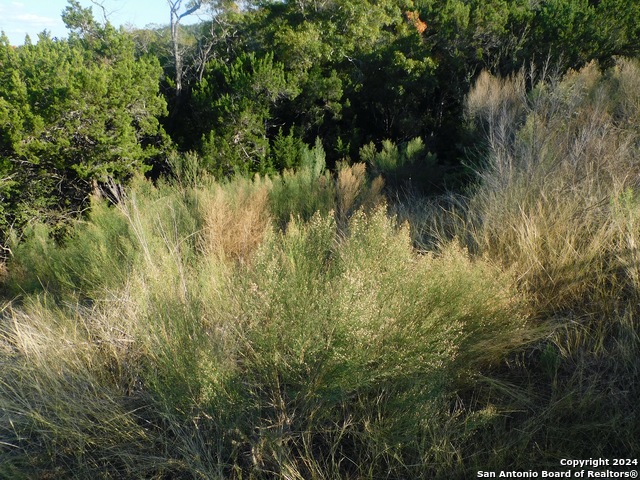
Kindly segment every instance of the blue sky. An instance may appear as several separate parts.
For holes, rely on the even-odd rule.
[[[37,34],[45,29],[50,31],[53,37],[65,37],[67,33],[61,18],[61,13],[68,4],[66,0],[0,0],[0,30],[4,31],[14,45],[24,44],[24,36],[28,33],[33,41],[37,41]],[[149,24],[168,24],[169,10],[166,0],[95,0],[104,6],[110,22],[117,26],[131,24],[141,28]],[[95,18],[102,21],[103,17],[102,10],[89,0],[79,0],[84,7],[92,7]]]

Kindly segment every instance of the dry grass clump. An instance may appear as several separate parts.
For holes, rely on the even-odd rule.
[[[368,181],[365,164],[357,163],[353,165],[341,165],[334,180],[325,170],[315,171],[307,167],[297,171],[290,170],[272,178],[256,176],[253,180],[238,178],[229,183],[213,185],[209,188],[198,190],[198,206],[202,220],[202,229],[200,233],[200,248],[207,254],[222,260],[227,259],[246,261],[260,244],[269,226],[285,226],[291,218],[309,218],[317,211],[326,214],[332,210],[336,210],[339,223],[345,226],[350,216],[359,208],[371,209],[382,201],[382,190],[384,183],[381,177]]]
[[[337,215],[338,221],[344,224],[351,215],[359,208],[370,208],[380,203],[382,199],[381,193],[384,186],[384,181],[381,176],[378,176],[367,186],[366,165],[363,163],[356,163],[350,166],[343,166],[339,168],[336,181]]]
[[[201,243],[200,247],[208,255],[213,255],[218,258],[246,261],[261,242],[267,229],[271,224],[273,220],[269,207],[269,192],[271,185],[268,179],[261,179],[257,176],[253,181],[242,179],[234,180],[233,187],[226,185],[215,185],[212,189],[202,192],[199,198],[199,206],[203,220],[203,227],[200,235]]]
[[[637,163],[637,132],[630,128],[630,118],[637,114],[621,99],[627,96],[618,88],[640,73],[638,65],[632,62],[622,62],[614,69],[603,74],[594,63],[577,72],[571,72],[560,81],[541,82],[527,95],[520,77],[507,80],[494,79],[484,74],[469,96],[469,114],[479,116],[479,123],[488,127],[488,166],[480,175],[481,185],[469,199],[464,230],[472,229],[474,247],[516,273],[523,288],[532,295],[541,311],[604,308],[620,287],[620,264],[616,259],[630,254],[620,250],[617,221],[612,209],[624,191],[637,189],[640,169]],[[523,112],[515,122],[513,111]]]
[[[487,138],[492,145],[509,141],[517,129],[525,112],[524,103],[526,101],[525,76],[522,71],[507,78],[500,78],[492,75],[486,71],[482,71],[465,100],[467,115],[477,121],[477,126]]]
[[[542,337],[519,354],[509,357],[501,366],[486,368],[471,391],[459,391],[465,422],[487,422],[471,437],[458,437],[453,443],[459,448],[449,452],[454,460],[456,452],[467,452],[468,471],[516,469],[528,470],[533,465],[556,465],[557,459],[584,455],[605,457],[623,452],[633,456],[639,448],[640,411],[637,405],[640,381],[639,281],[640,146],[638,87],[640,68],[638,61],[620,59],[614,68],[602,72],[594,63],[560,78],[544,78],[528,92],[521,75],[502,80],[483,73],[467,99],[469,120],[483,139],[482,162],[478,162],[478,183],[466,193],[435,199],[418,198],[394,206],[399,215],[410,220],[414,242],[426,250],[439,249],[455,240],[477,257],[511,275],[528,313],[530,334],[536,324]]]
[[[134,371],[140,367],[126,368],[128,361],[134,360],[129,353],[133,341],[113,319],[108,320],[109,328],[91,311],[79,308],[56,308],[46,302],[33,301],[19,309],[4,310],[0,324],[0,364],[3,372],[0,389],[0,478],[74,478],[98,475],[108,477],[166,470],[171,462],[154,451],[157,434],[140,423],[144,402],[137,398]]]
[[[477,441],[491,443],[497,455],[480,454],[475,460],[479,469],[514,461],[524,468],[533,461],[544,463],[583,452],[604,457],[622,451],[632,455],[639,447],[637,426],[640,419],[637,402],[640,367],[637,353],[640,346],[638,297],[640,290],[638,276],[640,231],[636,228],[639,214],[639,132],[637,128],[637,84],[640,68],[637,61],[622,60],[613,69],[603,72],[593,63],[562,78],[539,82],[531,92],[525,92],[519,79],[504,81],[484,76],[470,97],[470,112],[482,116],[472,120],[487,131],[486,169],[479,171],[479,185],[454,208],[453,222],[440,224],[440,239],[455,236],[482,257],[514,275],[519,290],[527,302],[530,317],[553,331],[521,357],[512,359],[506,368],[479,383],[473,395],[481,405],[492,404],[511,413],[504,415],[504,425],[494,424],[505,435],[499,440],[485,430]],[[504,98],[486,85],[505,88]]]

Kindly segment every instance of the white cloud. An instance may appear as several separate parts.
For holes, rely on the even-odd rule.
[[[25,13],[21,13],[13,16],[14,19],[25,24],[35,26],[54,26],[58,24],[59,20],[55,18],[48,17],[35,14]]]
[[[60,37],[66,35],[66,29],[57,11],[57,5],[53,8],[47,8],[43,5],[39,7],[29,4],[27,7],[23,1],[1,1],[0,10],[0,30],[4,31],[9,37],[10,42],[15,45],[23,44],[25,35],[29,34],[32,39],[35,39],[39,33],[45,30],[49,31],[54,37]],[[58,0],[45,0],[48,2],[54,2]]]

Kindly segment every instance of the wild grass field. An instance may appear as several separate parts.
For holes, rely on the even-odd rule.
[[[45,225],[34,225],[10,246],[12,255],[3,275],[0,335],[0,478],[404,479],[413,478],[475,478],[477,471],[558,469],[560,458],[632,458],[640,452],[640,306],[640,63],[623,59],[604,73],[593,64],[558,79],[530,73],[502,79],[483,73],[466,100],[469,128],[484,140],[473,159],[478,181],[467,192],[429,199],[409,194],[387,199],[381,178],[371,178],[364,163],[343,164],[333,173],[326,171],[321,143],[303,152],[302,168],[279,175],[218,181],[201,174],[193,157],[182,158],[180,178],[155,185],[140,178],[126,191],[112,190],[111,199],[95,198],[88,219],[78,223],[64,243],[53,242]]]

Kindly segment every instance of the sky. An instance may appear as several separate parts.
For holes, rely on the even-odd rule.
[[[36,35],[46,29],[51,33],[52,37],[62,38],[67,36],[67,32],[61,18],[61,13],[68,4],[66,0],[0,0],[0,30],[4,31],[13,45],[20,45],[24,43],[25,34],[29,35],[34,43],[38,40]],[[111,23],[117,26],[130,24],[142,28],[149,24],[167,24],[169,20],[169,8],[166,0],[94,0],[104,6],[108,18]],[[80,0],[80,4],[84,7],[92,7],[94,17],[101,22],[104,20],[102,9],[94,4],[89,0]],[[198,20],[194,16],[191,20]]]

